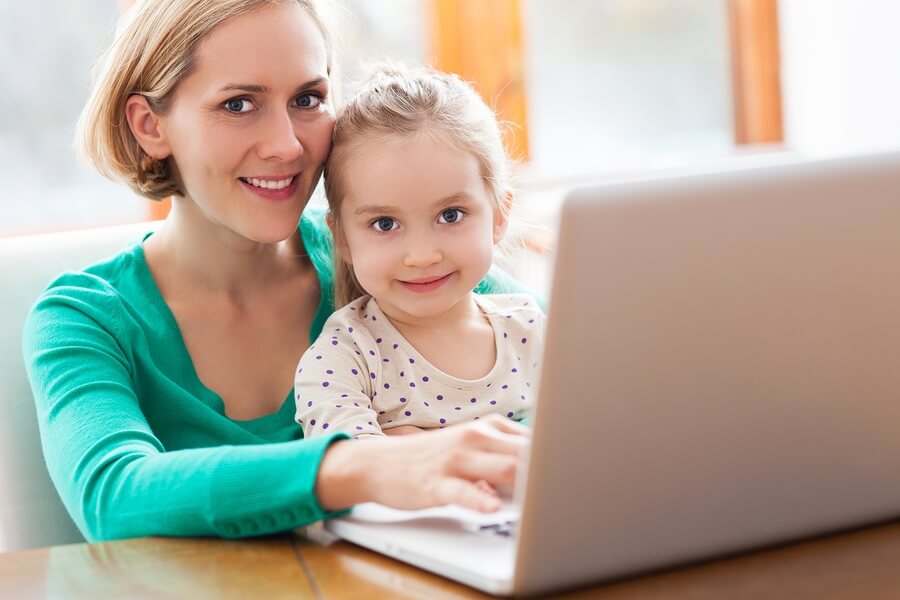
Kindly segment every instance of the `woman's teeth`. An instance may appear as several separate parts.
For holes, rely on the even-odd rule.
[[[277,190],[286,188],[293,182],[294,176],[283,180],[262,180],[254,178],[239,178],[244,182],[256,187],[264,189]]]

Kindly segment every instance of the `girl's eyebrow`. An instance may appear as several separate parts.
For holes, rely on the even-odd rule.
[[[439,199],[433,202],[431,206],[434,209],[454,204],[467,202],[472,200],[472,196],[466,192],[458,192]],[[354,210],[353,215],[376,214],[387,214],[394,213],[398,211],[396,207],[388,205],[363,205]]]
[[[229,83],[219,89],[219,92],[240,91],[251,93],[264,94],[270,91],[268,87],[259,85],[235,83]],[[298,89],[306,89],[318,86],[326,82],[328,80],[324,77],[319,77],[301,85]]]

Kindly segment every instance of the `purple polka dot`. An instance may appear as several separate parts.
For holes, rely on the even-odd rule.
[[[376,339],[376,343],[382,343],[383,340],[380,337]]]
[[[426,407],[430,407],[430,404],[426,401],[423,402],[423,403]]]
[[[491,387],[492,383],[489,383],[485,386],[487,387]]]
[[[332,340],[332,345],[336,346],[338,345],[338,341],[336,340]]]
[[[378,414],[381,415],[385,414],[386,411],[382,410],[381,412],[380,410]]]
[[[356,407],[359,407],[359,404],[356,402],[355,402],[352,404]]]
[[[314,404],[313,403],[312,401],[308,401],[307,404],[308,407],[310,407]]]
[[[376,374],[374,372],[370,372],[370,377],[373,381],[376,377]]]
[[[454,410],[459,411],[461,410],[461,407],[457,406],[458,407],[454,407]]]
[[[394,343],[392,347],[394,348],[392,349],[396,349],[395,350],[399,348],[399,344]]]
[[[322,358],[322,356],[320,355],[315,356],[316,360],[321,360]]]
[[[525,338],[523,337],[521,341],[522,345],[523,344],[527,343],[527,338]]]
[[[383,387],[385,388],[383,389],[390,389],[390,387],[389,383],[384,383]]]
[[[407,416],[411,416],[411,411],[406,410],[404,414]]]
[[[373,425],[371,421],[366,422],[369,423],[367,424],[371,426]]]
[[[506,384],[504,384],[501,389],[508,389],[509,386]]]
[[[446,423],[446,419],[444,418],[440,418],[440,421],[438,421],[442,424],[445,424]]]
[[[353,328],[352,327],[348,327],[348,332],[351,333],[353,332]]]
[[[517,373],[518,371],[518,369],[516,368],[512,368],[511,371],[513,373]]]
[[[352,367],[351,372],[353,375],[357,375],[360,373],[354,368],[353,369]]]
[[[407,402],[407,398],[403,397],[402,397],[398,400],[402,403],[406,403]]]
[[[377,320],[376,316],[373,315],[372,318],[373,321],[376,321]]]
[[[328,423],[324,423],[322,426],[323,431],[324,430],[328,429],[329,425]]]
[[[330,375],[333,374],[333,370],[329,369],[325,371],[327,372],[326,373]]]
[[[531,386],[530,382],[526,382],[526,386],[529,387]]]
[[[358,425],[354,428],[358,431],[360,431],[364,428],[363,427]]]
[[[348,397],[348,394],[341,394],[341,398],[344,398]]]
[[[524,401],[525,399],[526,401],[526,399],[525,395],[522,395],[521,394],[520,399]]]
[[[300,368],[299,368],[297,372],[298,372],[298,374],[302,373],[302,370],[304,369]]]
[[[443,395],[438,395],[437,394],[436,399],[440,401],[444,399]]]
[[[322,382],[322,386],[325,387],[329,387],[329,382],[325,381],[326,382]]]
[[[340,404],[336,404],[335,407],[337,408],[341,408],[344,406]]]
[[[386,363],[390,362],[388,358],[384,358],[382,359],[384,363]]]
[[[530,319],[528,322],[529,324],[534,323],[534,319]]]
[[[410,364],[414,364],[414,362],[415,362],[413,358],[409,358],[408,360]]]
[[[490,403],[492,405],[496,405],[497,401],[495,400],[491,400]]]
[[[317,425],[316,424],[316,420],[315,419],[311,419],[310,421],[310,425],[313,426]]]
[[[477,398],[474,397],[470,399],[471,404],[472,403],[476,403],[477,402]]]
[[[370,350],[369,353],[371,356],[375,356],[376,353],[372,350]],[[524,339],[523,342],[524,344]]]
[[[505,331],[503,334],[504,339],[505,338],[509,337],[508,336],[508,335]]]
[[[513,412],[509,412],[508,414],[507,412],[507,417],[510,418],[512,418],[514,414]]]
[[[429,381],[429,377],[427,376],[423,376],[422,379],[423,382],[427,382]]]
[[[401,371],[399,375],[401,376],[399,377],[403,377],[405,376],[404,371]]]
[[[409,386],[415,388],[416,386],[415,382],[411,382],[410,381]]]

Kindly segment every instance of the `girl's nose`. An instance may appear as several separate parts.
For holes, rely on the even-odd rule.
[[[429,236],[423,236],[423,239],[415,241],[408,247],[404,257],[404,266],[412,268],[424,268],[440,262],[443,258],[442,253],[435,243],[433,239],[429,239]]]

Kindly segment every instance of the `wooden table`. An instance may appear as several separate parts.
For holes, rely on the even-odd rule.
[[[343,542],[327,545],[295,535],[247,540],[149,538],[91,545],[81,544],[0,554],[0,598],[230,598],[421,599],[437,600],[487,597],[463,586]],[[820,539],[553,596],[568,599],[789,598],[900,598],[900,524],[889,524]]]

